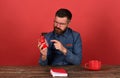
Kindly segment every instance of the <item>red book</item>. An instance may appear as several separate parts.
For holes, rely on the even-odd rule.
[[[58,76],[63,76],[67,77],[68,75],[65,69],[61,68],[54,68],[50,69],[50,72],[53,77]]]

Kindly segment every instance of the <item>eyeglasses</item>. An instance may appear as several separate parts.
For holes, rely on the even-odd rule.
[[[56,21],[53,22],[56,24],[63,25],[61,26],[68,24],[66,23],[60,23]]]

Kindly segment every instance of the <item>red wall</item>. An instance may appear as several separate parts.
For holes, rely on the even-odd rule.
[[[93,59],[97,59],[101,60],[103,64],[110,64],[115,65],[120,64],[120,48],[119,50],[120,44],[120,1],[118,0],[68,0],[70,1],[64,0],[0,0],[0,65],[37,65],[38,63],[39,55],[39,51],[37,47],[37,41],[41,32],[47,32],[52,30],[54,15],[57,9],[61,8],[61,7],[70,9],[72,11],[73,15],[72,23],[71,23],[70,27],[77,31],[81,33],[82,40],[83,44],[83,59],[82,64],[83,64],[89,60]]]

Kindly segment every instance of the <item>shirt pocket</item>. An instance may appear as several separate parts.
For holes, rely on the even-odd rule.
[[[69,43],[70,44],[66,44],[65,46],[68,50],[72,51],[73,49],[73,44]]]

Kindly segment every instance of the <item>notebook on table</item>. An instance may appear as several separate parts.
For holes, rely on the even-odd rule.
[[[53,77],[58,76],[62,76],[67,77],[68,75],[68,74],[64,68],[52,68],[51,67],[50,72]]]

